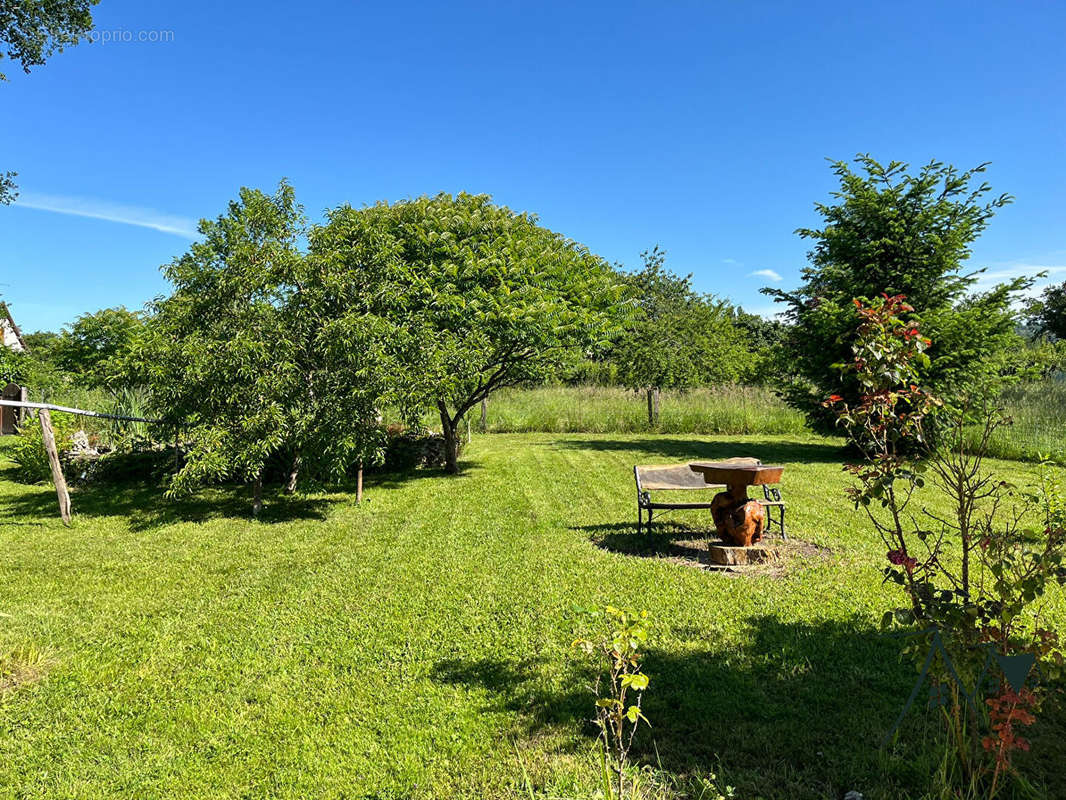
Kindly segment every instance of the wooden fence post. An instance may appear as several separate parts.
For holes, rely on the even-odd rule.
[[[48,457],[54,484],[56,489],[60,513],[64,524],[69,526],[71,522],[71,503],[67,486],[63,473],[51,420],[50,413],[47,409],[39,409],[38,414],[41,426],[43,441]]]

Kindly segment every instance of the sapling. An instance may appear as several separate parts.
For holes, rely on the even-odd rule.
[[[572,644],[592,660],[595,671],[592,690],[596,698],[596,723],[604,753],[611,753],[614,769],[614,783],[619,799],[625,795],[625,776],[629,753],[641,722],[651,726],[642,711],[642,698],[650,679],[642,672],[643,650],[648,638],[648,611],[634,613],[608,605],[604,611],[594,610],[585,612],[593,625],[594,631],[590,638],[577,638]]]

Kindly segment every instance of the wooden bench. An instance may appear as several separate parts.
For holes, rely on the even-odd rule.
[[[650,493],[654,491],[725,490],[724,484],[708,484],[701,473],[693,470],[688,463],[677,465],[634,465],[634,474],[637,492],[638,522],[638,534],[643,533],[645,526],[650,533],[655,511],[663,511],[689,509],[711,509],[713,495],[703,502],[669,502],[653,501]],[[758,501],[767,509],[767,533],[776,524],[783,538],[787,540],[784,520],[785,506],[778,488],[763,485],[764,498]],[[738,457],[727,459],[716,459],[716,463],[756,466],[762,464],[758,459],[747,457]],[[779,512],[775,520],[772,511],[775,507]]]

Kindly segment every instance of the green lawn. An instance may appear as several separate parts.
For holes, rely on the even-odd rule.
[[[745,798],[828,798],[856,788],[868,798],[918,797],[933,768],[919,746],[880,752],[876,746],[907,698],[915,673],[897,660],[898,642],[878,634],[876,624],[893,593],[879,584],[883,550],[841,496],[844,483],[835,442],[808,437],[720,437],[534,434],[477,436],[466,454],[466,475],[371,478],[362,507],[337,494],[272,502],[261,523],[246,519],[247,497],[222,489],[175,506],[150,487],[76,492],[74,528],[59,525],[50,488],[16,485],[0,467],[0,652],[44,651],[43,677],[0,698],[0,797],[104,798],[211,797],[527,797],[523,767],[539,797],[591,797],[595,780],[590,696],[569,649],[576,627],[572,606],[611,603],[649,609],[655,620],[646,711],[654,727],[641,733],[638,756],[668,777],[715,770]],[[748,454],[788,465],[784,482],[794,534],[830,550],[827,556],[795,557],[785,576],[729,576],[654,556],[636,537],[631,465]],[[1057,797],[1065,797],[1066,713],[1048,709],[1024,766]],[[1003,473],[1033,475],[1032,467],[1001,463]],[[1066,627],[1066,602],[1056,597],[1057,627]]]

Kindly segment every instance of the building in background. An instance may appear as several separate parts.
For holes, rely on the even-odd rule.
[[[16,352],[24,352],[27,348],[21,332],[10,311],[6,304],[0,301],[0,346]],[[10,435],[16,433],[18,425],[21,421],[24,413],[22,409],[0,406],[0,435]],[[0,399],[26,402],[28,394],[27,389],[14,383],[1,382],[2,386],[0,390]]]

